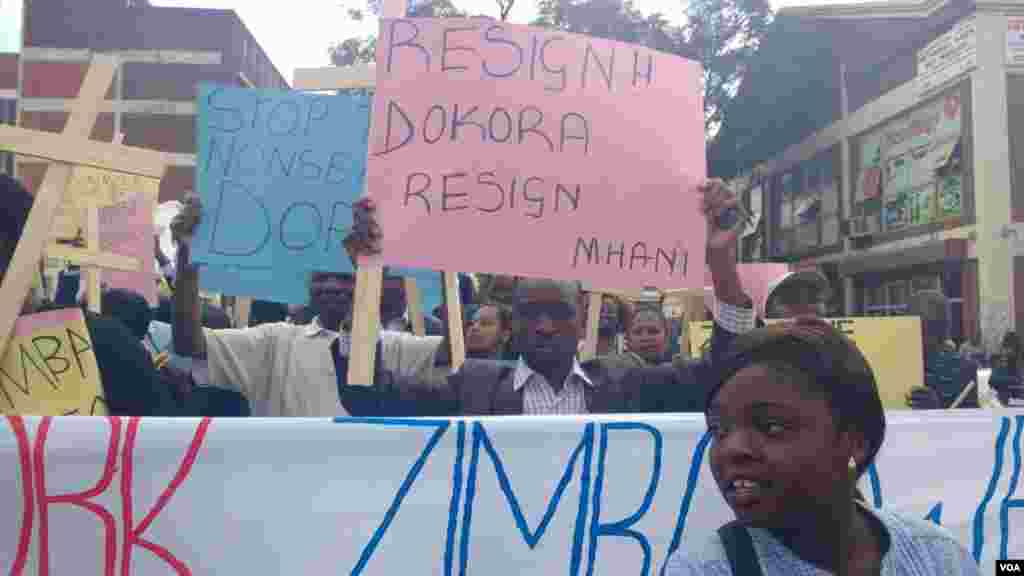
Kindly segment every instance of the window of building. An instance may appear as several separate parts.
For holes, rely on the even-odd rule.
[[[853,233],[857,235],[896,230],[961,216],[962,204],[962,120],[961,89],[957,87],[918,108],[857,137],[855,149],[857,156],[853,205]]]

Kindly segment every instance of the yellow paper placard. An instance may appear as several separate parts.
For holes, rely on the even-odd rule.
[[[99,372],[89,334],[81,309],[71,308],[19,317],[0,366],[0,414],[13,414],[55,416],[60,415],[107,415]]]
[[[68,187],[66,189],[55,219],[52,237],[63,239],[75,238],[82,227],[81,214],[89,202],[100,208],[127,204],[136,193],[142,193],[155,202],[159,194],[160,180],[142,176],[110,171],[84,166],[74,166]]]
[[[874,372],[883,404],[888,409],[906,409],[906,394],[912,387],[924,385],[923,345],[919,317],[900,317],[874,318],[864,317],[860,318],[837,318],[828,320],[837,329],[842,332],[856,344]],[[712,322],[690,322],[691,356],[699,356],[701,348],[710,337]],[[768,320],[771,324],[779,320]]]

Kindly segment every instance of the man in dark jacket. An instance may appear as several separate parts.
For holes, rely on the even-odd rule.
[[[575,356],[583,326],[582,299],[578,283],[523,279],[517,282],[514,313],[519,320],[519,360],[513,366],[487,361],[469,361],[457,372],[438,382],[426,382],[415,378],[399,377],[378,368],[374,387],[346,386],[344,359],[335,355],[341,400],[350,414],[369,416],[433,416],[530,414],[541,415],[628,412],[701,412],[713,361],[652,368],[618,369],[594,361],[581,364]],[[720,214],[737,203],[735,197],[718,181],[704,185],[704,212],[708,227],[707,261],[712,273],[719,312],[713,333],[713,350],[725,351],[734,334],[752,330],[754,322],[753,304],[740,287],[735,254],[736,238],[742,223],[725,230],[717,226]]]

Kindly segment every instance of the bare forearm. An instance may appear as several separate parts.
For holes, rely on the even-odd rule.
[[[195,266],[189,262],[189,247],[183,244],[179,248],[177,255],[177,274],[175,290],[173,296],[173,340],[176,354],[187,357],[206,358],[206,343],[201,324],[201,313],[198,282],[198,272]]]
[[[736,248],[733,247],[724,254],[709,254],[708,263],[711,272],[715,297],[720,302],[739,307],[746,307],[750,305],[751,300],[744,290],[739,276],[736,258]]]

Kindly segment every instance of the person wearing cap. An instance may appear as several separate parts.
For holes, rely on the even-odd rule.
[[[314,417],[344,416],[348,414],[340,398],[336,369],[341,380],[347,376],[347,358],[351,340],[349,333],[355,285],[354,274],[313,272],[310,283],[310,307],[316,312],[308,326],[280,322],[236,329],[204,330],[199,320],[198,270],[189,260],[191,236],[199,222],[201,210],[199,199],[192,195],[171,224],[172,234],[178,245],[173,339],[178,350],[189,352],[194,359],[190,374],[196,386],[230,387],[263,406],[269,416]],[[405,376],[431,376],[444,338],[436,336],[418,337],[407,333],[385,330],[380,332],[376,357],[383,368]],[[344,242],[349,253],[341,256],[378,251],[380,228],[369,215],[373,208],[372,202],[364,200],[353,206],[353,232]],[[333,358],[338,350],[346,364],[340,368]]]
[[[825,316],[824,303],[830,298],[831,290],[829,282],[824,275],[816,270],[801,270],[803,271],[788,272],[769,285],[764,310],[765,317],[769,319],[790,318],[801,316],[821,317]]]
[[[873,462],[884,442],[886,418],[873,371],[855,345],[823,320],[803,317],[797,320],[778,323],[738,336],[716,365],[718,373],[706,400],[705,415],[712,439],[709,451],[711,474],[736,518],[706,542],[688,543],[669,557],[663,576],[780,576],[830,574],[901,576],[975,576],[980,570],[967,550],[948,531],[926,520],[872,507],[857,495],[855,484]]]

